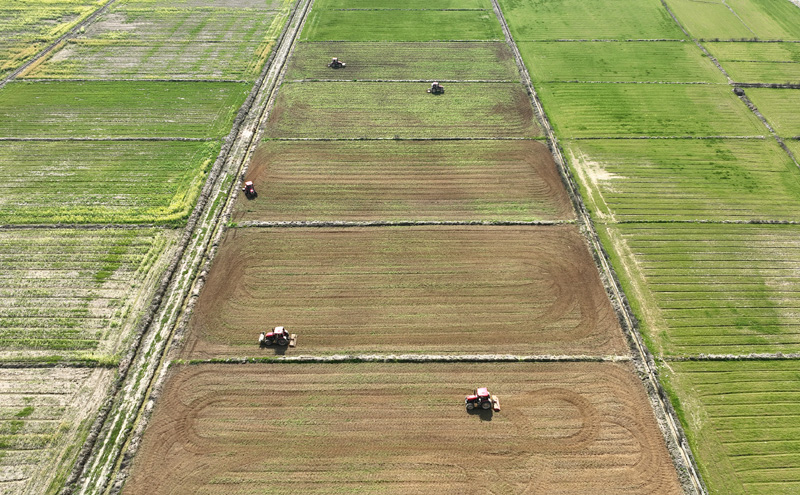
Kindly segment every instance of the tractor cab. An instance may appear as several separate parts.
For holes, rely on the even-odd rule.
[[[338,57],[333,57],[331,63],[328,64],[328,67],[335,69],[345,68],[346,64],[346,63],[339,61]]]
[[[438,82],[433,82],[427,92],[433,94],[443,94],[445,90],[443,86]]]
[[[475,390],[473,394],[469,395],[465,398],[465,405],[467,410],[471,411],[475,409],[480,409],[487,410],[492,409],[495,411],[500,411],[499,400],[496,396],[493,396],[489,393],[488,388],[482,387]]]
[[[261,332],[259,336],[259,345],[262,347],[270,346],[274,344],[281,346],[295,347],[297,338],[296,334],[290,334],[283,326],[279,326],[268,332]]]
[[[254,188],[253,182],[251,181],[247,181],[244,185],[242,189],[242,190],[245,194],[245,196],[249,199],[253,199],[257,197],[257,193]]]

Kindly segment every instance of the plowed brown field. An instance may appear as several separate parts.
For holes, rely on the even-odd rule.
[[[316,354],[381,352],[563,354],[627,354],[627,348],[620,327],[584,241],[575,226],[438,226],[418,227],[338,228],[264,228],[232,229],[220,249],[194,312],[183,356],[195,358],[272,355],[277,351],[257,348],[258,333],[269,326],[282,325],[299,334],[297,353]]]
[[[377,141],[301,142],[266,141],[262,144],[251,163],[247,179],[252,180],[260,196],[257,200],[249,200],[240,195],[236,205],[235,220],[519,220],[524,221],[570,219],[576,217],[548,148],[537,141],[458,141],[425,142]]]
[[[682,490],[643,388],[630,365],[609,363],[425,364],[356,364],[199,365],[177,367],[156,407],[123,494],[375,493],[428,493],[627,494],[679,494]],[[468,414],[462,397],[477,385],[485,385],[502,399],[501,413]]]

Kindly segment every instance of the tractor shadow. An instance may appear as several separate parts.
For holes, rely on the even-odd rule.
[[[492,421],[494,411],[491,409],[486,410],[482,409],[474,409],[472,410],[467,410],[467,413],[472,416],[479,416],[481,421]]]
[[[261,346],[260,349],[264,352],[268,353],[272,350],[272,354],[278,356],[282,356],[286,354],[289,346],[283,346],[273,345],[271,346]]]

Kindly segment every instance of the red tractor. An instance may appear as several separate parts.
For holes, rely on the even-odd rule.
[[[259,336],[259,345],[262,347],[271,346],[275,344],[279,346],[286,346],[295,347],[297,338],[296,334],[291,334],[282,326],[274,328],[271,332],[262,332]]]
[[[445,91],[443,86],[438,82],[433,82],[427,92],[433,94],[444,94]]]
[[[337,57],[332,58],[332,62],[328,64],[328,67],[335,69],[340,69],[346,67],[346,63],[340,61]]]
[[[487,388],[477,388],[473,394],[466,397],[465,401],[466,409],[470,411],[477,409],[500,411],[499,398],[490,394]]]
[[[251,181],[246,181],[242,190],[245,194],[245,195],[248,199],[252,199],[256,198],[258,194],[257,193],[254,188],[253,182]]]

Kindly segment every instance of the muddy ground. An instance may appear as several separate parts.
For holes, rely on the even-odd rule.
[[[281,324],[299,335],[298,347],[287,352],[294,354],[368,353],[464,353],[565,354],[628,354],[623,334],[584,241],[575,226],[434,226],[423,227],[329,228],[250,228],[229,230],[198,302],[190,325],[183,357],[204,358],[231,356],[271,356],[284,350],[260,349],[257,344],[258,332]]]
[[[388,493],[428,493],[629,494],[681,494],[680,485],[642,386],[629,364],[598,363],[450,364],[360,364],[186,365],[177,367],[157,407],[124,493],[336,493],[354,490]],[[468,413],[463,406],[464,396],[477,386],[485,386],[500,397],[502,409],[499,413]]]

